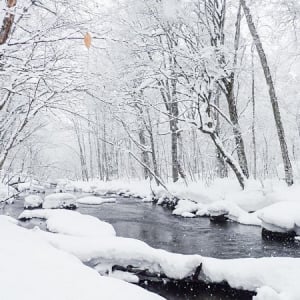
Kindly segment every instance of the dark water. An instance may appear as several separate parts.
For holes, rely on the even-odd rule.
[[[221,258],[261,257],[268,256],[283,256],[300,257],[300,242],[284,244],[272,241],[264,241],[261,237],[261,228],[254,226],[246,226],[231,222],[220,225],[212,223],[208,218],[183,218],[172,215],[170,210],[164,208],[150,203],[142,203],[136,200],[119,198],[116,203],[108,203],[97,206],[81,205],[78,210],[83,213],[92,215],[112,224],[119,236],[136,238],[144,241],[153,247],[175,252],[186,254],[199,254],[212,257]]]
[[[114,226],[118,236],[134,238],[144,241],[153,247],[175,252],[186,254],[202,254],[200,255],[221,258],[237,258],[252,257],[281,256],[300,257],[300,243],[298,242],[284,244],[274,241],[266,241],[261,238],[261,228],[253,226],[246,226],[230,222],[220,225],[215,224],[210,222],[209,218],[185,218],[173,216],[170,210],[164,208],[150,203],[143,203],[139,200],[123,198],[118,197],[116,203],[108,203],[100,205],[79,205],[78,211],[82,213],[92,215],[110,223]],[[221,299],[248,299],[252,297],[228,295],[214,291],[193,291],[193,288],[182,293],[182,289],[158,287],[149,286],[148,289],[153,290],[170,300],[191,299],[203,300],[208,299],[214,300]],[[16,218],[23,210],[23,201],[20,200],[11,205],[7,205],[4,209],[0,210],[0,214],[6,213]],[[23,222],[24,227],[30,227],[44,224],[39,220],[35,220],[28,222]]]

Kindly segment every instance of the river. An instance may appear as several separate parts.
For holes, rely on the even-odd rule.
[[[184,254],[198,254],[222,259],[233,258],[283,256],[300,257],[300,243],[298,242],[284,244],[274,241],[266,241],[261,238],[261,228],[253,226],[246,226],[231,222],[219,225],[211,222],[208,218],[185,218],[173,216],[169,210],[160,206],[142,202],[136,199],[117,197],[116,203],[107,203],[99,205],[79,205],[77,210],[82,213],[94,216],[113,225],[116,231],[118,236],[134,238],[141,240],[149,244],[150,246]],[[149,286],[148,288],[156,291],[171,300],[190,299],[242,299],[239,297],[229,296],[214,292],[187,291],[182,294],[173,287],[166,289],[159,287],[153,287]],[[6,206],[0,213],[10,214],[11,216],[16,217],[23,211],[23,200],[17,200],[14,204]],[[41,220],[36,220],[22,224],[26,227],[42,224]]]

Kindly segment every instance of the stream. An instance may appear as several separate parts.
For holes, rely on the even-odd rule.
[[[94,216],[113,225],[116,231],[118,236],[134,238],[144,241],[154,248],[159,248],[174,252],[185,254],[198,254],[206,256],[225,259],[230,258],[262,257],[279,256],[300,257],[300,242],[288,243],[283,244],[275,241],[266,241],[261,238],[261,227],[241,225],[237,223],[229,222],[220,225],[210,222],[209,218],[185,218],[173,216],[169,210],[160,206],[142,202],[137,199],[118,197],[116,203],[106,203],[99,205],[83,205],[79,204],[77,211]],[[219,299],[251,299],[251,297],[246,298],[236,295],[227,295],[221,292],[199,291],[189,288],[183,293],[175,287],[162,287],[149,285],[147,288],[154,291],[171,300],[188,299],[210,299],[214,300]],[[16,200],[14,204],[6,206],[0,213],[8,214],[15,218],[23,211],[23,200]],[[42,223],[42,220],[34,220],[27,222],[22,222],[24,226],[29,228]]]

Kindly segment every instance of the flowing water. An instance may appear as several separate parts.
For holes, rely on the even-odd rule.
[[[117,197],[117,203],[108,203],[100,205],[79,205],[78,211],[82,213],[92,215],[104,221],[111,223],[114,227],[118,236],[134,238],[144,241],[153,247],[175,252],[186,254],[198,254],[218,258],[234,258],[274,256],[281,256],[300,257],[300,243],[298,242],[285,244],[274,241],[266,241],[261,238],[261,228],[253,226],[247,226],[229,222],[220,225],[213,223],[207,218],[185,218],[173,216],[171,211],[160,206],[149,203],[144,203],[139,200]],[[167,288],[149,286],[149,290],[155,290],[170,300],[189,299],[245,299],[238,296],[230,296],[217,293],[194,291],[187,291],[181,294],[179,290],[173,287]],[[23,201],[20,200],[11,205],[7,205],[0,213],[10,214],[11,216],[16,217],[23,211]],[[42,224],[40,220],[23,223],[24,226],[29,227]]]

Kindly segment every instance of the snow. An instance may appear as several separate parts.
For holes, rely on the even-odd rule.
[[[286,232],[293,231],[297,233],[295,234],[300,234],[300,200],[296,201],[285,201],[274,204],[263,209],[258,213],[258,217],[263,221],[262,226],[267,229],[272,231],[279,232]]]
[[[253,299],[266,300],[272,300],[277,299],[284,300],[288,299],[293,300],[299,299],[300,289],[299,283],[300,267],[300,258],[289,258],[271,257],[269,258],[261,258],[257,259],[253,258],[237,259],[221,260],[210,258],[205,258],[203,265],[203,271],[208,281],[218,282],[227,281],[230,286],[235,288],[247,290],[256,291],[258,295]]]
[[[300,273],[300,258],[285,258],[277,257],[263,258],[229,259],[225,260],[205,257],[198,255],[184,255],[153,248],[139,240],[108,235],[95,234],[96,226],[86,226],[86,222],[90,225],[87,216],[68,210],[37,210],[23,212],[21,216],[37,216],[46,218],[47,222],[51,221],[56,233],[43,231],[38,228],[31,230],[31,234],[36,236],[38,240],[43,240],[59,250],[63,251],[94,267],[100,273],[130,281],[138,279],[125,272],[111,271],[114,265],[126,266],[131,265],[143,269],[147,269],[151,272],[160,273],[174,279],[181,279],[193,275],[197,267],[202,263],[202,270],[198,277],[208,283],[215,282],[227,282],[233,288],[248,290],[257,292],[255,299],[261,300],[286,299],[297,300],[300,293],[299,279]],[[210,208],[223,212],[232,213],[232,211],[223,210],[222,206],[216,204]],[[294,202],[282,202],[288,204]]]
[[[172,214],[177,215],[184,217],[209,216],[214,216],[225,215],[229,219],[238,223],[246,225],[252,225],[261,226],[261,220],[257,216],[258,212],[254,213],[249,213],[241,208],[233,202],[224,200],[218,201],[208,204],[195,203],[191,201],[187,200],[180,200]]]
[[[116,199],[114,198],[103,198],[95,196],[86,196],[88,197],[83,197],[76,200],[76,202],[82,204],[99,205],[105,203],[115,203],[116,201]]]
[[[46,227],[49,231],[53,232],[57,232],[70,235],[79,236],[88,236],[92,237],[105,236],[113,236],[116,234],[114,229],[112,225],[106,222],[100,221],[98,218],[88,215],[81,214],[77,212],[67,210],[53,209],[37,209],[35,210],[25,211],[20,214],[19,219],[23,219],[38,218],[46,219]]]
[[[181,279],[194,274],[197,267],[202,263],[202,270],[199,277],[208,283],[213,282],[222,282],[226,281],[233,288],[248,290],[257,292],[256,299],[272,300],[275,299],[297,299],[300,292],[300,288],[298,280],[300,273],[300,258],[282,258],[274,257],[268,258],[230,259],[226,260],[203,257],[199,255],[185,255],[173,253],[158,249],[154,249],[143,242],[133,239],[118,237],[104,237],[96,238],[72,236],[68,236],[61,234],[54,234],[36,229],[33,233],[47,241],[56,248],[63,250],[76,256],[82,261],[94,266],[101,273],[106,274],[112,274],[111,269],[112,265],[120,265],[122,266],[133,265],[142,269],[147,269],[151,272],[164,273],[170,278]],[[127,278],[127,274],[118,274],[119,277]]]
[[[103,264],[107,265],[110,272],[112,265],[120,265],[125,267],[129,265],[133,265],[154,272],[166,274],[169,278],[181,279],[193,274],[196,268],[201,262],[200,256],[194,255],[187,256],[153,248],[141,241],[135,239],[119,237],[106,237],[94,238],[74,236],[68,236],[61,234],[55,234],[38,230],[34,230],[37,235],[44,238],[54,246],[58,248],[74,255],[84,262],[88,262],[94,265]]]
[[[24,204],[24,208],[37,208],[41,206],[43,202],[42,198],[40,196],[36,195],[28,195],[30,196],[26,196],[25,199]]]
[[[50,209],[61,208],[67,208],[71,206],[76,207],[76,197],[73,195],[69,193],[54,193],[56,194],[51,194],[46,196],[44,201],[43,204],[43,208],[47,209],[52,208]]]
[[[9,222],[13,224],[18,224],[18,220],[17,220],[10,216],[6,215],[0,215],[0,221],[3,220]]]
[[[13,300],[19,299],[28,300],[64,300],[68,299],[77,300],[96,300],[100,299],[105,300],[113,300],[121,298],[135,300],[158,300],[163,298],[147,291],[139,287],[114,278],[101,276],[94,270],[82,264],[77,258],[70,254],[56,249],[33,233],[28,230],[15,225],[0,218],[0,237],[1,241],[0,248],[0,299]]]
[[[127,282],[134,283],[138,283],[139,281],[139,277],[131,273],[127,272],[120,271],[116,270],[111,273],[110,276],[111,277],[126,281]]]
[[[0,182],[0,202],[7,200],[9,197],[13,196],[16,192],[15,190],[7,185],[4,184]]]

